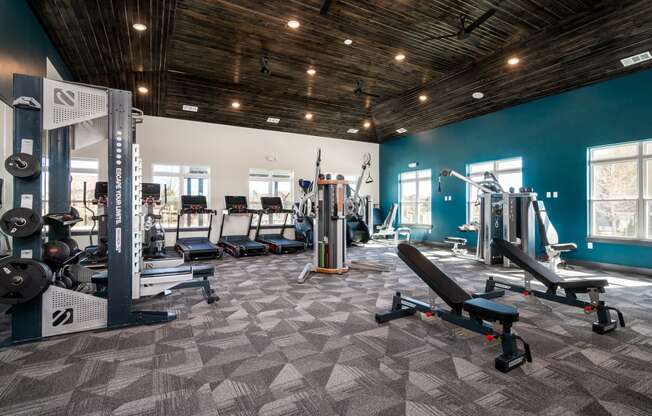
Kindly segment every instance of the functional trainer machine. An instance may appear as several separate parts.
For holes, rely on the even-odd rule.
[[[259,255],[263,255],[268,253],[268,246],[259,242],[252,240],[249,236],[254,214],[259,215],[259,211],[248,209],[246,197],[242,196],[225,196],[225,208],[222,214],[222,221],[220,227],[219,241],[218,243],[226,252],[235,257]],[[224,236],[223,231],[226,218],[232,215],[248,215],[247,235],[238,235]]]
[[[446,321],[474,332],[485,335],[488,340],[500,339],[502,352],[495,360],[495,368],[502,372],[507,372],[521,365],[526,361],[532,361],[529,345],[519,336],[513,333],[511,329],[514,322],[519,320],[518,309],[494,302],[480,295],[475,297],[468,293],[414,247],[406,243],[400,243],[397,249],[398,256],[449,306],[450,310],[441,309],[415,299],[404,297],[399,291],[394,295],[391,311],[376,314],[375,318],[378,323],[383,323],[396,319],[414,315],[417,311],[430,316],[435,315]],[[498,331],[484,321],[491,322],[499,322],[502,326],[502,331]],[[517,339],[522,342],[524,349],[520,351],[517,345]],[[487,297],[493,297],[493,294],[487,294]],[[465,311],[468,316],[463,316]]]
[[[524,284],[520,285],[498,281],[491,277],[487,280],[485,290],[489,292],[497,292],[502,289],[522,293],[526,296],[532,295],[542,299],[583,309],[586,314],[596,313],[597,321],[592,324],[593,331],[599,334],[603,334],[615,330],[617,326],[616,320],[612,319],[610,311],[616,312],[621,327],[625,326],[624,315],[617,309],[606,305],[605,301],[600,298],[600,294],[604,294],[609,282],[605,279],[565,279],[526,254],[518,247],[502,239],[495,239],[492,243],[494,249],[498,251],[524,270]],[[532,289],[531,284],[532,277],[546,286],[546,291]],[[589,302],[578,299],[577,294],[586,294],[589,298]],[[563,289],[564,295],[558,294],[559,289]]]
[[[305,242],[285,238],[284,235],[288,218],[293,212],[292,210],[287,210],[283,208],[281,197],[261,197],[261,202],[262,210],[259,214],[259,220],[256,229],[255,240],[267,246],[269,251],[278,254],[292,253],[305,250],[306,245]],[[262,215],[270,215],[270,217],[275,214],[284,214],[284,219],[279,233],[275,234],[260,234]]]
[[[14,206],[28,210],[12,217],[16,227],[32,231],[22,236],[14,235],[13,255],[0,261],[0,302],[11,304],[12,333],[9,342],[18,343],[36,340],[51,336],[89,330],[168,322],[176,318],[175,314],[165,311],[136,310],[132,302],[141,297],[140,246],[137,214],[139,201],[139,192],[134,150],[135,119],[132,114],[132,96],[130,92],[51,80],[35,76],[14,75],[14,115],[13,154],[27,154],[39,162],[43,156],[43,130],[48,131],[48,155],[50,212],[62,212],[69,209],[70,150],[74,131],[81,123],[94,125],[108,143],[108,206],[114,208],[107,211],[107,273],[106,286],[101,296],[53,285],[53,276],[49,267],[42,262],[42,236],[38,225],[42,208],[42,182],[39,174],[29,178],[14,176]]]
[[[519,245],[522,250],[533,258],[535,257],[535,242],[534,211],[531,203],[536,199],[537,194],[527,188],[521,188],[518,193],[512,189],[505,191],[500,185],[494,175],[489,172],[485,173],[485,181],[477,182],[453,170],[445,169],[439,173],[439,192],[441,192],[441,178],[450,176],[461,180],[479,190],[480,208],[480,223],[478,229],[476,252],[476,258],[487,264],[503,264],[508,267],[508,261],[490,245],[494,238],[501,238]],[[450,244],[457,241],[449,241]],[[462,243],[461,239],[456,242]]]
[[[206,197],[202,195],[181,195],[181,208],[177,216],[176,239],[175,249],[181,253],[185,261],[198,260],[217,259],[222,257],[222,249],[211,242],[210,238],[212,229],[213,218],[217,211],[208,208]],[[184,215],[209,215],[209,222],[207,237],[188,237],[180,238],[180,226],[181,220]]]

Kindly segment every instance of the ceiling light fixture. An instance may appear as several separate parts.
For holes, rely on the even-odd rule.
[[[238,101],[233,101],[231,104],[232,108],[237,109],[239,109],[241,105]]]
[[[623,66],[626,67],[637,64],[642,62],[647,61],[652,59],[652,54],[648,51],[626,58],[620,60],[620,61]]]
[[[138,88],[138,92],[141,94],[147,94],[148,92],[149,91],[147,87],[143,86],[139,86]]]
[[[419,100],[422,102],[423,102],[427,101],[428,97],[427,96],[422,94],[422,95],[419,96]]]
[[[300,27],[300,23],[296,20],[289,20],[287,24],[289,28],[293,29],[297,29]]]
[[[400,128],[396,130],[397,133],[402,134],[408,131],[406,130],[408,129],[402,128]]]
[[[406,55],[402,53],[400,53],[396,55],[395,58],[396,61],[401,62],[406,58]]]
[[[141,23],[136,23],[131,26],[136,30],[141,32],[147,30],[147,26],[145,24]]]
[[[280,122],[280,118],[270,117],[268,117],[267,122],[269,123],[278,124]]]
[[[305,115],[305,119],[310,120],[314,119],[313,118],[313,114],[311,113],[306,113]]]
[[[371,122],[369,121],[365,121],[363,125],[365,129],[366,128],[370,128],[371,126]]]
[[[480,92],[474,92],[472,95],[473,98],[478,100],[484,98],[484,93]]]
[[[183,105],[182,108],[184,111],[193,112],[198,112],[198,108],[197,106],[187,105]]]
[[[344,42],[344,44],[348,46],[352,45],[353,41],[354,40],[349,39],[345,39]]]
[[[520,62],[520,58],[519,58],[515,56],[508,59],[507,63],[512,66],[518,65]]]
[[[359,130],[357,129],[351,128],[347,130],[347,133],[352,134],[357,134]]]
[[[311,76],[314,76],[316,74],[316,70],[313,68],[311,68],[307,70],[307,74]]]

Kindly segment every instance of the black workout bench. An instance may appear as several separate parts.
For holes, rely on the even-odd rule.
[[[414,247],[406,243],[402,243],[397,246],[398,256],[446,303],[450,306],[451,310],[440,309],[418,300],[402,296],[400,292],[394,294],[391,311],[376,314],[375,318],[378,323],[383,323],[396,319],[413,315],[418,312],[430,315],[435,314],[442,319],[471,331],[485,335],[490,340],[496,338],[501,340],[502,352],[495,360],[495,368],[502,372],[507,372],[521,365],[526,361],[532,361],[529,345],[520,337],[511,331],[512,324],[520,319],[517,309],[491,301],[479,295],[475,298],[468,293]],[[498,322],[502,325],[502,332],[498,332],[489,324],[483,321]],[[520,351],[517,345],[517,339],[523,343],[524,350]],[[463,315],[463,311],[467,311],[468,317]]]
[[[583,309],[586,314],[596,312],[598,320],[592,326],[593,331],[599,334],[604,334],[617,328],[617,322],[611,318],[610,310],[616,311],[621,328],[625,326],[623,314],[617,309],[607,306],[604,300],[600,299],[600,294],[605,293],[605,287],[609,285],[607,279],[578,279],[566,280],[525,253],[509,242],[501,239],[494,239],[491,244],[499,253],[524,270],[525,274],[524,285],[518,285],[497,281],[491,276],[486,283],[485,291],[498,293],[500,289],[508,290],[521,293],[525,295],[532,295],[547,300]],[[545,292],[531,289],[530,284],[531,277],[545,285],[547,289]],[[588,294],[589,301],[582,301],[577,298],[577,294]],[[559,288],[564,290],[564,295],[557,294]]]

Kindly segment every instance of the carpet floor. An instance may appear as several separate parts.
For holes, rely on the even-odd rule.
[[[107,415],[207,415],[342,415],[481,416],[540,415],[553,416],[652,415],[652,279],[579,269],[562,271],[570,277],[608,277],[607,303],[622,310],[628,326],[603,336],[591,332],[592,318],[581,310],[512,293],[496,301],[519,307],[520,319],[513,328],[531,344],[534,361],[504,375],[494,369],[494,357],[500,353],[500,344],[437,319],[420,320],[413,316],[378,326],[373,313],[389,308],[395,290],[430,302],[434,298],[422,281],[397,258],[394,247],[383,242],[349,250],[349,258],[387,264],[392,271],[381,273],[353,270],[342,276],[315,275],[303,285],[296,284],[296,277],[310,258],[310,253],[237,259],[227,257],[215,262],[216,275],[211,281],[221,300],[208,306],[197,289],[187,289],[139,302],[138,308],[175,311],[178,318],[170,324],[66,335],[35,343],[0,348],[0,415]],[[481,291],[489,274],[506,279],[522,279],[521,271],[487,266],[431,247],[420,248],[468,291]],[[4,339],[10,333],[10,319],[0,316],[0,334]]]

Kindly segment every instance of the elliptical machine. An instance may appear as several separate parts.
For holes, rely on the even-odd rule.
[[[366,244],[371,238],[371,233],[368,224],[373,224],[373,203],[370,196],[360,197],[360,190],[364,179],[366,184],[374,183],[370,172],[367,171],[371,164],[371,155],[367,153],[363,156],[362,171],[358,178],[353,192],[351,192],[351,187],[347,185],[347,202],[345,208],[347,212],[346,218],[347,236],[347,245],[358,244]],[[367,179],[364,178],[367,172]]]
[[[314,213],[312,201],[310,197],[313,187],[313,182],[305,179],[299,179],[298,183],[301,191],[300,202],[295,204],[294,205],[294,215],[295,219],[294,223],[295,235],[295,240],[303,242],[309,247],[312,247],[313,241],[313,224],[312,217]]]
[[[86,181],[83,185],[83,205],[85,209],[91,213],[91,217],[93,224],[89,233],[89,237],[90,245],[84,249],[85,257],[81,262],[87,267],[104,267],[107,261],[108,255],[108,226],[107,222],[108,218],[107,206],[108,190],[108,183],[105,181],[95,182],[94,197],[91,203],[97,207],[95,211],[88,206],[86,195]],[[97,227],[98,240],[97,245],[93,245],[93,234]]]
[[[165,240],[165,230],[161,223],[162,215],[154,213],[154,206],[161,206],[161,199],[160,184],[150,183],[142,183],[142,200],[144,208],[143,223],[144,235],[142,251],[144,258],[154,259],[155,258],[164,258],[166,255]],[[167,205],[167,190],[165,185],[164,198]]]

